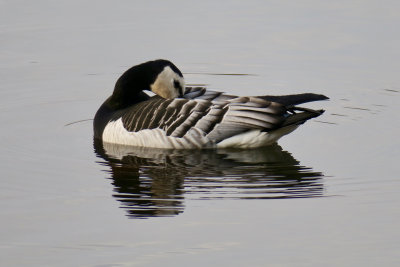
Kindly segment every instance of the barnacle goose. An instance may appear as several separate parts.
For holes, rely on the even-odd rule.
[[[160,59],[143,63],[129,69],[117,80],[113,93],[102,105],[97,112],[94,119],[94,138],[109,143],[145,147],[181,149],[212,148],[251,148],[269,145],[274,143],[281,137],[293,131],[301,124],[310,119],[321,115],[325,110],[315,110],[298,107],[295,105],[313,101],[329,99],[326,96],[308,93],[304,94],[281,96],[254,96],[242,97],[230,95],[215,91],[207,90],[203,87],[186,87],[182,73],[174,64],[169,61]],[[142,90],[148,90],[157,94],[151,97]]]

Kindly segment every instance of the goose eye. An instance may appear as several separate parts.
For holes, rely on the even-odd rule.
[[[180,81],[174,80],[174,87],[179,90],[180,88],[181,90],[181,86],[179,82]]]
[[[174,80],[174,86],[177,90],[179,93],[179,94],[183,94],[183,89],[181,85],[178,80]]]

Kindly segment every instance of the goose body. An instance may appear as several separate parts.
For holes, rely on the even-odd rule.
[[[296,105],[312,101],[329,99],[325,96],[311,93],[304,94],[281,96],[262,96],[240,97],[209,90],[203,87],[185,87],[183,76],[177,67],[167,60],[154,60],[135,66],[128,70],[118,79],[113,94],[103,104],[96,113],[94,120],[94,137],[108,143],[145,147],[181,149],[218,148],[251,148],[269,145],[274,143],[281,137],[291,132],[307,120],[321,115],[324,110],[314,110],[296,107]],[[157,94],[151,97],[142,91],[149,90]]]

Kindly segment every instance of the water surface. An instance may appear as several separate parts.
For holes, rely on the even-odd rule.
[[[399,3],[395,1],[304,1],[300,3],[264,1],[166,1],[161,3],[129,1],[0,1],[0,148],[1,185],[0,194],[0,266],[379,266],[399,266],[400,234],[398,228],[400,222],[398,164],[400,146],[399,137],[400,62]],[[330,97],[329,101],[310,103],[307,107],[327,109],[324,115],[307,123],[271,148],[242,151],[166,151],[131,149],[93,144],[91,119],[102,102],[110,95],[117,78],[130,66],[156,58],[171,59],[185,74],[187,84],[205,84],[211,89],[239,95],[287,94],[307,92],[321,93]]]

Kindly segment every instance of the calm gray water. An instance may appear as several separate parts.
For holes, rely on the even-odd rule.
[[[400,147],[399,134],[400,66],[399,3],[395,1],[300,1],[204,1],[199,2],[181,1],[4,1],[0,2],[0,148],[1,176],[0,199],[0,266],[343,266],[400,266],[400,203],[398,165]],[[93,143],[91,121],[67,124],[92,118],[98,107],[111,93],[114,83],[121,73],[132,65],[156,58],[170,59],[183,71],[188,84],[205,84],[210,88],[241,95],[280,94],[312,92],[325,94],[332,99],[307,106],[327,109],[324,115],[307,123],[273,147],[251,150],[198,151],[193,152],[134,149]]]

